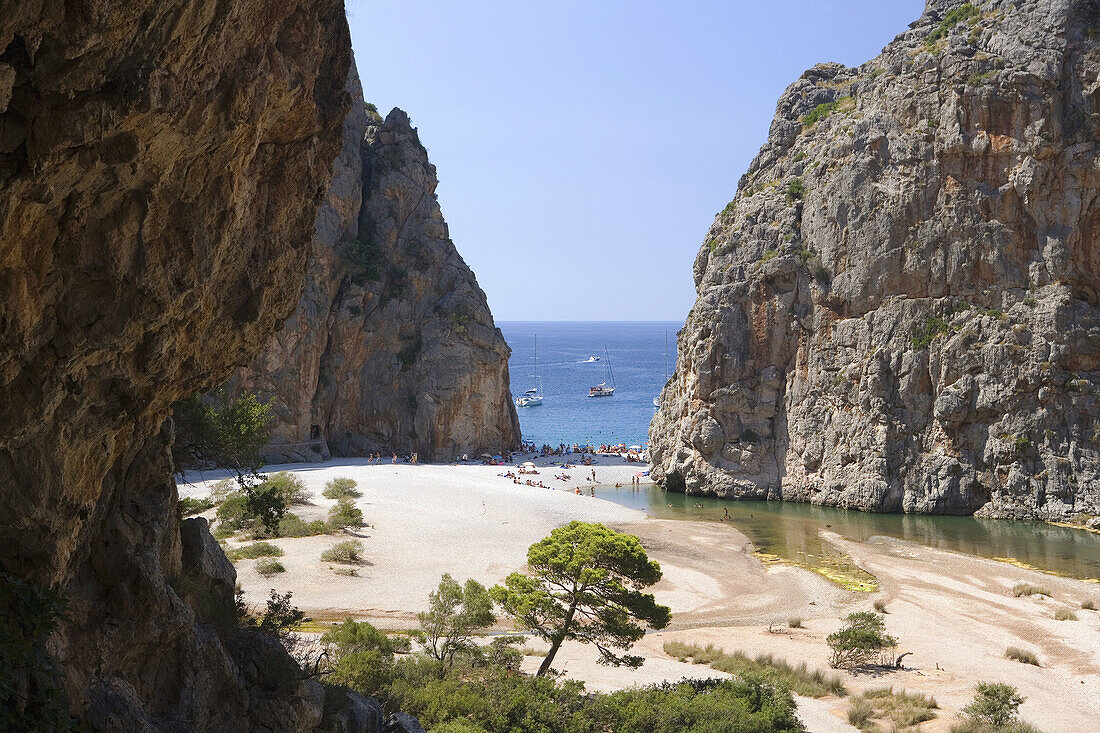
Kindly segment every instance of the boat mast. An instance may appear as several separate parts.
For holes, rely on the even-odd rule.
[[[606,345],[605,347],[605,354],[607,371],[610,381],[610,386],[614,389],[616,385],[610,358]]]
[[[537,333],[534,337],[534,347],[533,345],[536,386],[540,397],[542,394],[542,388],[541,379],[538,366],[537,353]]]

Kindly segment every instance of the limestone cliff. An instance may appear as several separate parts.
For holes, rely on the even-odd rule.
[[[232,608],[233,572],[201,522],[180,524],[170,458],[170,407],[174,401],[226,378],[233,369],[253,359],[297,304],[319,204],[327,186],[348,107],[349,35],[340,0],[125,2],[68,1],[64,3],[0,2],[0,541],[0,582],[22,579],[56,589],[68,603],[67,617],[51,640],[73,711],[96,730],[375,730],[379,721],[366,703],[281,674],[289,657],[276,645],[222,628],[212,610]],[[26,674],[4,662],[4,716],[15,715],[26,700]],[[17,607],[0,607],[6,625]]]
[[[1096,422],[1100,381],[1100,145],[1100,3],[1074,0],[955,2],[931,0],[922,16],[875,59],[855,69],[828,63],[810,69],[782,95],[768,140],[739,184],[737,196],[712,224],[694,265],[698,298],[679,337],[679,365],[650,429],[656,476],[672,489],[731,497],[778,498],[878,511],[969,513],[1013,517],[1060,517],[1077,512],[1100,513],[1100,444]]]
[[[384,120],[363,105],[357,81],[350,90],[355,100],[346,123],[344,145],[316,231],[305,291],[295,313],[252,366],[236,375],[231,389],[274,399],[276,420],[267,460],[319,460],[328,456],[417,451],[423,459],[453,459],[456,455],[515,448],[521,432],[509,389],[508,349],[474,276],[453,245],[435,195],[437,175],[405,112],[395,108]]]

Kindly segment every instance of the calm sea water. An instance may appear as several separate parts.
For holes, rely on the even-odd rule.
[[[972,517],[906,514],[876,514],[799,503],[756,501],[731,501],[669,493],[651,485],[637,492],[627,489],[597,488],[597,496],[666,519],[721,520],[724,510],[729,512],[732,524],[750,538],[758,551],[774,554],[789,561],[811,565],[840,553],[820,536],[820,530],[828,529],[852,540],[862,541],[877,535],[899,538],[932,547],[990,558],[1015,559],[1049,572],[1081,579],[1100,579],[1100,534],[1037,522],[981,519]]]
[[[675,333],[683,324],[679,322],[499,322],[499,326],[512,350],[509,367],[513,395],[520,395],[534,385],[534,340],[537,335],[539,365],[542,377],[544,401],[539,407],[518,408],[523,437],[538,444],[581,443],[601,444],[618,443],[646,445],[649,423],[654,413],[653,401],[665,384],[665,334],[668,333],[668,373],[672,374],[675,364]],[[610,357],[616,380],[615,396],[603,398],[588,398],[588,389],[606,380],[605,346]],[[592,355],[600,356],[601,362],[583,363]]]

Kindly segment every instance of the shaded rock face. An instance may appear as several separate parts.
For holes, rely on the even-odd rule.
[[[256,730],[337,728],[358,717],[337,701],[328,706],[322,686],[276,676],[290,658],[266,639],[222,633],[208,614],[232,601],[233,572],[203,525],[181,532],[170,454],[170,404],[219,381],[255,356],[299,301],[308,250],[348,109],[350,42],[342,3],[334,0],[152,2],[106,3],[77,0],[64,3],[5,3],[0,15],[0,540],[0,570],[57,589],[68,600],[68,619],[51,641],[74,711],[98,730]]]
[[[693,493],[794,500],[870,510],[1045,518],[1100,511],[1100,451],[1096,423],[1100,382],[1100,174],[1097,138],[1100,121],[1100,9],[1095,1],[981,2],[969,8],[937,0],[875,59],[856,69],[824,63],[803,74],[780,98],[768,140],[741,181],[736,198],[714,221],[694,265],[698,298],[679,337],[679,365],[650,428],[655,477]]]
[[[427,460],[448,460],[460,455],[515,448],[521,433],[509,389],[508,348],[474,276],[453,245],[436,198],[437,174],[405,112],[395,108],[384,120],[364,107],[357,80],[349,88],[355,101],[345,124],[344,146],[318,222],[305,291],[297,310],[253,365],[237,374],[230,389],[274,399],[275,425],[266,458],[272,461],[320,460],[328,457],[414,451]]]

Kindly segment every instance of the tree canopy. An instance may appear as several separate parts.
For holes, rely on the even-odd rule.
[[[457,653],[471,650],[476,646],[472,641],[473,632],[494,624],[493,601],[485,587],[473,579],[468,579],[462,586],[448,574],[444,574],[436,590],[429,595],[429,610],[417,614],[417,619],[424,634],[426,651],[447,668],[452,664]]]
[[[221,468],[233,471],[243,485],[245,477],[256,476],[262,464],[258,452],[269,440],[272,402],[261,402],[254,394],[232,398],[221,388],[207,401],[198,393],[175,404],[173,411],[175,438],[173,445],[173,458],[177,472],[195,468]]]
[[[665,628],[671,618],[671,611],[641,590],[661,580],[662,574],[658,563],[649,560],[637,536],[615,532],[604,525],[574,521],[531,546],[527,557],[530,574],[512,573],[503,586],[495,586],[491,592],[495,601],[524,628],[548,642],[551,647],[536,674],[545,675],[563,641],[572,640],[594,644],[600,652],[600,662],[616,666],[639,667],[643,661],[641,657],[616,653],[626,650],[646,633],[643,624],[655,629]]]

